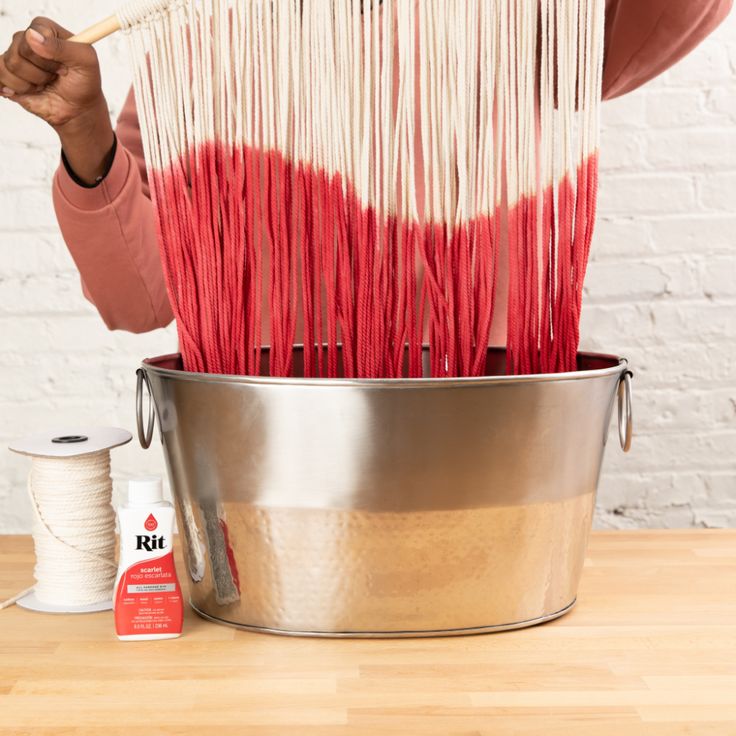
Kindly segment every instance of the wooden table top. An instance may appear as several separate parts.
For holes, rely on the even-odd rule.
[[[296,639],[248,633],[205,622],[188,610],[181,639],[157,642],[119,642],[114,635],[112,614],[44,615],[14,607],[0,612],[0,734],[136,734],[300,736],[375,735],[439,735],[652,736],[736,734],[736,531],[682,531],[595,532],[592,537],[577,606],[569,615],[545,625],[523,630],[461,638],[398,640],[338,640]],[[30,583],[33,561],[32,544],[28,537],[0,537],[0,601]]]

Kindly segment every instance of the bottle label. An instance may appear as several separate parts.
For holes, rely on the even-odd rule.
[[[127,568],[122,574],[118,582],[115,603],[115,613],[116,633],[120,636],[162,634],[177,634],[181,632],[183,620],[183,609],[181,592],[175,570],[173,552],[169,552],[161,557],[139,561]]]

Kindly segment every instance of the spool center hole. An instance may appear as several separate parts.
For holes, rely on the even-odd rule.
[[[61,436],[53,438],[52,441],[53,443],[64,444],[69,444],[85,442],[88,440],[88,437],[83,435],[68,435],[66,436]]]

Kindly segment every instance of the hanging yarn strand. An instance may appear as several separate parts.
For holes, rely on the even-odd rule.
[[[365,377],[425,376],[422,343],[429,342],[428,371],[431,376],[483,375],[494,318],[506,306],[507,371],[514,374],[575,370],[583,283],[595,218],[602,63],[604,0],[176,0],[138,1],[119,12],[135,67],[134,83],[164,269],[186,369],[214,373]],[[508,272],[508,303],[499,305],[499,273]],[[268,365],[261,365],[262,336],[269,334]],[[294,362],[294,344],[304,344],[302,360]]]

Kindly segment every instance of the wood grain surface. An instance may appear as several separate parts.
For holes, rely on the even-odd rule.
[[[296,639],[247,633],[205,622],[187,610],[184,634],[181,639],[157,642],[120,642],[115,638],[111,612],[75,616],[35,614],[15,607],[0,612],[0,734],[56,734],[73,735],[136,734],[300,736],[375,735],[476,735],[615,736],[736,735],[736,531],[676,531],[597,532],[592,535],[577,606],[570,614],[549,624],[525,630],[462,638],[411,640],[336,640]],[[33,547],[28,537],[0,537],[0,600],[32,582]]]

